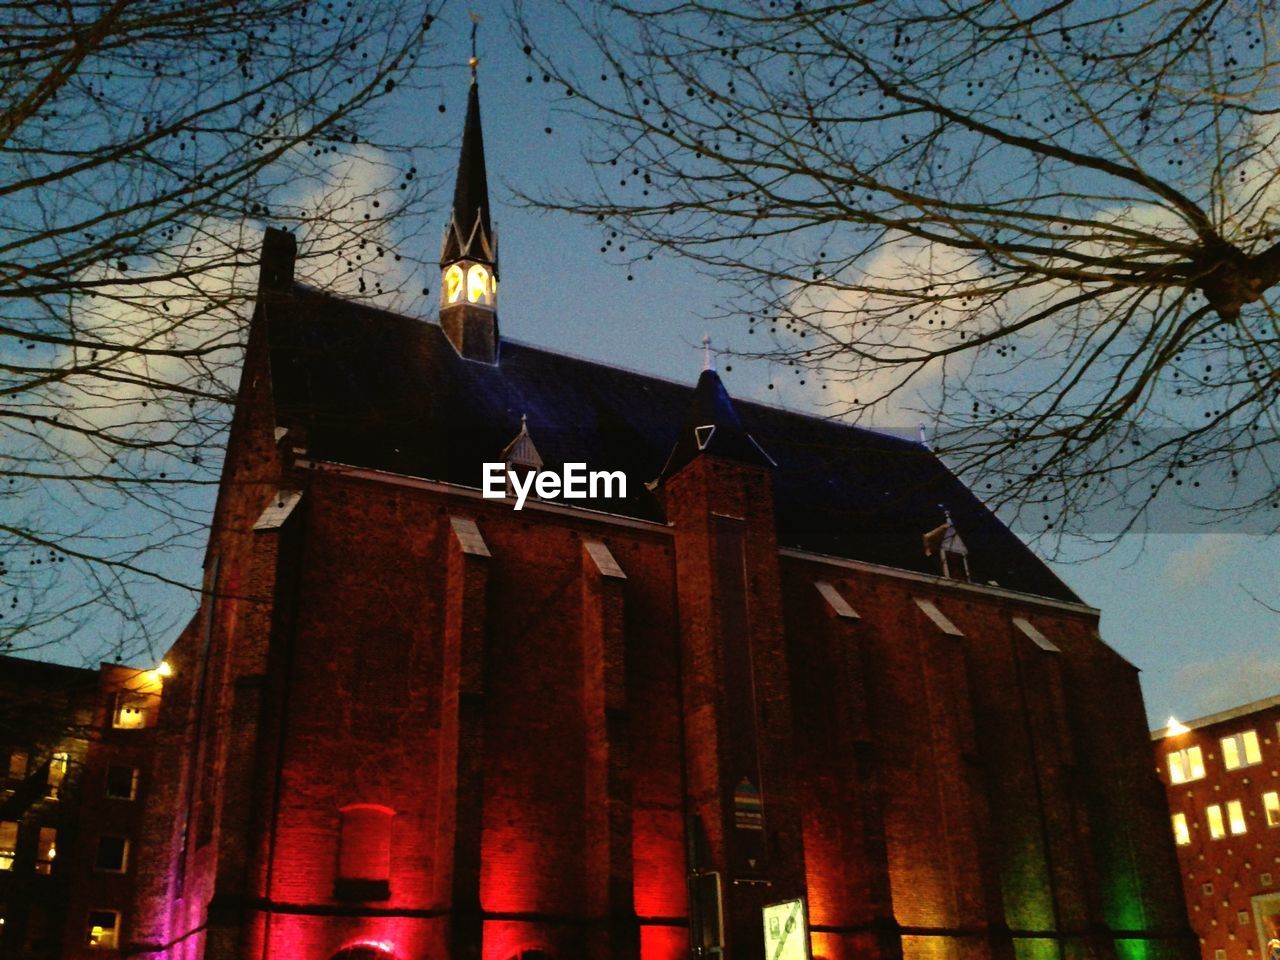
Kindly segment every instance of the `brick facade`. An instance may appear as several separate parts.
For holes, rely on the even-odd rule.
[[[0,823],[16,843],[0,845],[0,955],[9,960],[39,960],[119,957],[122,927],[113,920],[130,916],[135,895],[134,880],[143,806],[148,791],[152,736],[163,680],[156,672],[104,663],[97,671],[0,656]],[[93,933],[93,920],[105,913],[115,924]]]
[[[173,648],[127,946],[132,955],[172,960],[685,960],[766,960],[762,907],[800,897],[808,903],[813,956],[831,960],[1190,960],[1193,956],[1159,784],[1151,774],[1137,672],[1098,638],[1098,612],[1084,605],[921,446],[757,405],[741,418],[713,370],[690,388],[497,340],[496,286],[441,306],[485,336],[357,306],[292,282],[293,238],[270,230],[239,400],[207,556],[203,607]],[[629,479],[626,499],[580,503],[483,499],[477,486],[482,462],[500,458],[520,430],[522,455],[616,469]],[[459,182],[441,270],[497,277],[496,248],[490,241],[476,86],[472,86]],[[981,584],[947,578],[922,547],[947,501]]]
[[[1258,960],[1266,957],[1266,942],[1280,938],[1280,700],[1279,696],[1153,732],[1156,769],[1165,787],[1190,922],[1199,940],[1202,960]],[[1221,828],[1217,817],[1211,822],[1210,807],[1217,807]]]

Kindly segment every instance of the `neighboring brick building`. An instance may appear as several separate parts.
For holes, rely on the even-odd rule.
[[[109,664],[90,670],[0,656],[0,759],[5,777],[0,795],[0,956],[8,960],[110,956],[118,947],[119,917],[127,912],[133,898],[131,855],[137,840],[151,736],[162,682],[158,673]]]
[[[1200,943],[1203,960],[1258,960],[1266,957],[1266,942],[1280,937],[1280,699],[1279,695],[1184,723],[1176,723],[1152,733],[1158,772],[1165,784],[1190,921]]]
[[[205,603],[172,650],[134,912],[123,925],[130,951],[177,960],[595,960],[676,960],[690,955],[755,960],[788,956],[805,932],[761,908],[797,898],[807,903],[813,953],[827,959],[1192,960],[1194,955],[1159,785],[1150,770],[1138,672],[1098,638],[1098,612],[1082,603],[920,444],[759,404],[734,404],[711,368],[691,387],[500,340],[496,308],[498,266],[485,185],[477,89],[472,85],[454,208],[442,256],[441,323],[378,311],[293,282],[293,238],[267,232],[259,292],[206,563]],[[498,460],[517,476],[574,462],[626,476],[626,497],[513,502],[481,497],[482,464]]]

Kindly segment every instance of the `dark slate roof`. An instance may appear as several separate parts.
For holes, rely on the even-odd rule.
[[[452,218],[447,231],[440,261],[445,263],[467,256],[488,261],[492,260],[493,233],[491,224],[478,91],[478,86],[474,78],[469,89],[468,104],[454,194]]]
[[[574,504],[641,519],[662,520],[660,501],[644,485],[658,478],[676,446],[695,394],[692,387],[504,340],[498,366],[460,359],[437,324],[383,312],[295,285],[292,309],[272,308],[268,333],[278,423],[301,431],[311,457],[479,488],[484,461],[498,461],[527,414],[529,433],[550,470],[565,462],[585,462],[591,470],[623,470],[628,476],[628,499]],[[737,401],[739,423],[779,465],[773,470],[779,545],[935,574],[937,559],[924,557],[922,535],[941,522],[944,503],[968,546],[972,579],[1051,598],[1077,600],[1073,593],[922,445],[898,437],[759,404]]]

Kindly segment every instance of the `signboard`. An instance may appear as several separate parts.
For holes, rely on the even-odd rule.
[[[762,912],[764,932],[765,960],[810,960],[808,928],[804,900],[797,898],[763,906]]]
[[[734,793],[734,820],[736,828],[742,830],[763,831],[763,805],[758,788],[745,776],[739,782]]]

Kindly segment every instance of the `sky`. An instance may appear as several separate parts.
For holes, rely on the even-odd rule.
[[[534,73],[504,20],[498,0],[472,4],[481,15],[479,76],[491,202],[501,248],[500,320],[503,337],[693,384],[702,366],[701,338],[708,333],[718,352],[718,371],[733,396],[818,413],[820,396],[813,381],[802,387],[787,369],[730,356],[749,345],[744,324],[718,318],[731,291],[681,260],[658,258],[635,269],[612,262],[601,251],[605,238],[596,224],[523,206],[516,193],[567,195],[589,193],[593,181],[583,157],[590,130],[567,110],[568,102]],[[1101,637],[1140,669],[1151,726],[1163,726],[1171,715],[1186,720],[1280,692],[1280,614],[1266,607],[1280,607],[1280,540],[1205,528],[1204,532],[1132,535],[1109,548],[1077,541],[1063,541],[1049,561],[1061,578],[1088,604],[1101,609]],[[451,142],[453,146],[421,161],[425,171],[444,174],[430,222],[414,232],[433,248],[413,251],[430,263],[446,220],[468,85],[469,23],[466,6],[457,5],[432,30],[454,65],[440,76],[441,88],[391,97],[383,121],[389,129],[403,126],[424,142]],[[430,289],[428,296],[399,303],[401,311],[434,319],[439,276],[426,275],[405,284],[406,290]],[[174,623],[183,623],[196,606],[192,596],[173,594]],[[915,432],[914,422],[872,420],[862,425]],[[1035,543],[1042,556],[1051,545]]]
[[[493,216],[501,238],[500,314],[503,336],[632,369],[694,383],[702,364],[701,337],[709,332],[715,347],[731,351],[748,346],[742,325],[708,318],[718,314],[729,291],[683,262],[659,259],[640,265],[629,282],[627,267],[610,263],[601,252],[604,237],[597,225],[574,218],[527,209],[514,202],[514,193],[568,193],[589,189],[592,181],[583,157],[589,132],[536,73],[530,84],[527,58],[496,14],[481,25],[479,81]],[[1061,544],[1052,568],[1087,603],[1100,609],[1102,638],[1139,668],[1151,726],[1163,726],[1171,715],[1186,720],[1280,692],[1280,616],[1249,595],[1280,608],[1280,539],[1206,530],[1202,533],[1160,533],[1128,536],[1110,549],[1075,540]],[[717,368],[733,396],[805,410],[818,409],[813,383],[801,389],[787,371],[722,355]],[[458,32],[456,88],[442,90],[445,114],[434,104],[403,105],[405,123],[415,114],[461,128],[467,82],[465,22],[442,24]],[[871,423],[874,427],[914,430],[913,422]]]

